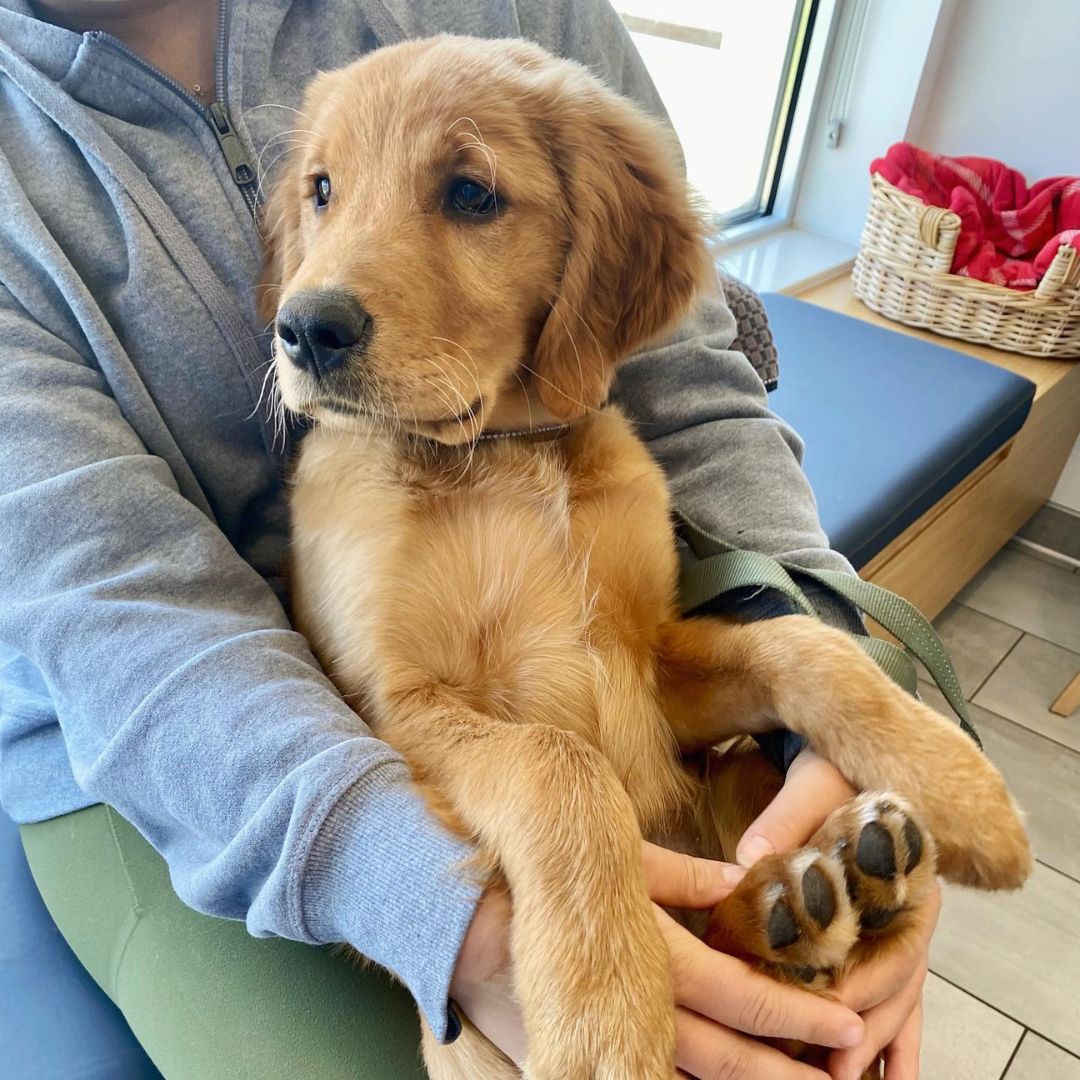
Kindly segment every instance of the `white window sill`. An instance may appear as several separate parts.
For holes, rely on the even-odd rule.
[[[857,253],[855,245],[784,224],[762,219],[728,231],[716,248],[718,264],[722,271],[745,282],[759,292],[779,291],[793,294],[849,269]]]

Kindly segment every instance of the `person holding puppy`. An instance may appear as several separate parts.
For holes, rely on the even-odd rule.
[[[299,101],[309,76],[385,43],[440,32],[527,37],[586,64],[652,112],[663,108],[616,15],[604,1],[492,3],[466,15],[446,0],[286,3],[265,0],[0,0],[0,196],[8,209],[0,225],[0,538],[0,798],[17,822],[42,895],[80,959],[120,1006],[149,1054],[169,1076],[410,1075],[416,1070],[415,1025],[405,997],[373,971],[357,971],[312,945],[346,941],[398,977],[440,1039],[455,1037],[454,1000],[494,1043],[519,1061],[524,1051],[505,948],[513,911],[500,895],[480,895],[458,871],[469,850],[440,828],[411,788],[407,768],[334,691],[284,613],[287,526],[282,478],[291,439],[264,405],[269,341],[255,314],[260,173],[305,132]],[[815,567],[847,566],[827,548],[799,462],[798,438],[768,412],[763,385],[734,343],[732,315],[718,303],[663,349],[631,360],[620,394],[630,413],[643,417],[672,482],[718,534],[739,520],[740,543]],[[695,1076],[819,1076],[754,1038],[774,1035],[838,1048],[829,1070],[845,1080],[886,1045],[888,1080],[917,1076],[920,989],[927,957],[893,957],[859,971],[837,1005],[771,982],[665,922],[680,1016],[679,1067]],[[788,742],[785,790],[743,839],[740,862],[803,841],[851,791],[832,766]],[[737,880],[737,869],[644,846],[644,875],[657,905],[709,907]],[[703,388],[691,407],[663,390],[673,379]],[[247,924],[209,921],[183,908],[187,907]],[[842,621],[844,609],[822,597],[829,615]]]

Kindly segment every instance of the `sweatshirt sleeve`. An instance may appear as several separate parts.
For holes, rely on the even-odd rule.
[[[475,888],[457,870],[471,851],[431,818],[400,756],[377,739],[336,693],[266,583],[237,553],[211,520],[181,495],[167,464],[146,452],[95,368],[76,349],[32,320],[6,292],[0,294],[0,639],[36,666],[54,702],[76,781],[91,797],[112,804],[164,855],[180,899],[200,912],[245,921],[252,935],[285,937],[313,944],[344,941],[397,975],[412,993],[437,1036],[447,1038],[449,978],[477,899]]]
[[[744,354],[732,348],[736,328],[731,312],[719,297],[706,298],[671,339],[632,358],[620,370],[613,396],[629,413],[668,477],[676,504],[701,525],[736,546],[764,552],[812,569],[852,570],[842,555],[831,550],[819,523],[815,501],[801,465],[802,443],[794,431],[768,408],[766,388]]]

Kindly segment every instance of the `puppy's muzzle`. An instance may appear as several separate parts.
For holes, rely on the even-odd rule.
[[[279,310],[276,322],[276,332],[283,350],[293,364],[318,380],[341,368],[350,355],[360,355],[371,335],[372,318],[358,302],[347,293],[338,291],[309,291],[292,296]]]

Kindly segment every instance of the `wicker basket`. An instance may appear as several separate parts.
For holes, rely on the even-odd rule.
[[[958,216],[947,209],[929,206],[904,193],[875,173],[871,181],[872,197],[853,273],[854,293],[871,309],[907,325],[929,329],[941,334],[1025,354],[1046,357],[1080,357],[1080,250],[1063,244],[1035,290],[1023,292],[952,274],[950,270],[961,224]]]

